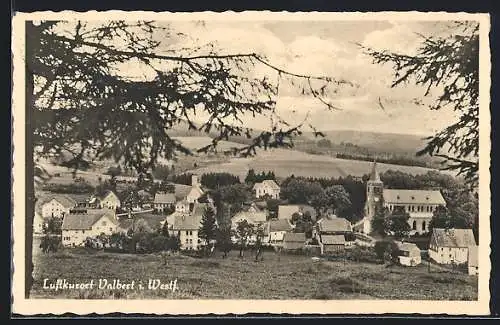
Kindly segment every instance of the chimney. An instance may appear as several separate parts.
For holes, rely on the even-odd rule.
[[[199,187],[198,178],[198,176],[196,175],[192,175],[192,186],[195,187]]]

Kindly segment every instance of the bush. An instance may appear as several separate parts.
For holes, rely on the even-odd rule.
[[[381,241],[377,241],[375,244],[374,249],[376,256],[379,261],[383,263],[384,262],[386,257],[386,253],[391,246],[392,244],[392,242],[387,240],[383,240]]]
[[[354,246],[351,248],[346,250],[346,259],[353,261],[358,262],[377,263],[377,256],[372,248],[356,246]]]

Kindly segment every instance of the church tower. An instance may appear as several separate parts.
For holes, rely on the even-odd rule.
[[[383,183],[380,178],[379,174],[377,170],[376,162],[374,162],[373,165],[369,180],[367,181],[366,196],[366,201],[364,211],[365,217],[364,219],[363,232],[367,234],[371,233],[371,221],[374,216],[376,211],[376,207],[382,203],[383,195]]]

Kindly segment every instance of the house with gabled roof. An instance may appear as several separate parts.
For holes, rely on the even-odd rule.
[[[77,206],[77,202],[69,196],[65,195],[54,195],[40,203],[41,209],[41,214],[42,218],[46,218],[55,217],[62,218],[66,215],[69,214],[70,210]]]
[[[198,250],[202,243],[201,239],[198,236],[199,229],[201,226],[202,214],[193,214],[187,213],[177,212],[174,217],[173,223],[172,230],[175,235],[179,237],[180,243],[180,249],[185,250]]]
[[[405,266],[416,266],[421,264],[421,252],[418,246],[414,243],[404,242],[400,242],[398,241],[393,243],[393,250],[394,254],[397,258],[399,264]]]
[[[346,240],[345,236],[352,233],[352,225],[347,219],[334,216],[329,216],[321,218],[317,221],[313,228],[313,232],[312,236],[316,239],[320,246],[322,254],[342,250],[344,249],[346,244]]]
[[[253,187],[253,188],[256,198],[260,198],[268,196],[269,197],[275,199],[279,199],[280,195],[280,186],[273,180],[265,180],[257,184],[256,182]]]
[[[121,202],[119,198],[113,191],[109,190],[108,190],[101,196],[100,197],[100,207],[103,208],[111,209],[115,210],[121,206]]]
[[[79,213],[69,214],[63,219],[62,228],[62,244],[65,246],[83,246],[87,238],[93,238],[103,234],[110,235],[119,229],[119,223],[113,210],[109,209],[100,209],[102,210],[94,213]]]
[[[284,237],[287,232],[291,232],[294,228],[290,221],[285,219],[272,219],[267,222],[264,226],[264,237],[263,242],[282,245],[283,243]]]
[[[434,228],[430,240],[428,252],[431,259],[440,264],[463,264],[468,262],[469,254],[469,250],[477,245],[473,234],[472,229],[450,229]]]
[[[174,193],[157,192],[155,195],[153,205],[154,208],[157,212],[162,213],[167,209],[175,209],[176,200],[175,195]]]

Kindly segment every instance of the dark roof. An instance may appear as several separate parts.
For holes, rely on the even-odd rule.
[[[426,204],[447,205],[440,191],[434,190],[413,190],[391,189],[383,189],[383,198],[385,203],[397,203],[404,204],[402,203],[411,204],[411,203],[418,204]]]
[[[155,194],[154,201],[155,204],[172,204],[176,202],[175,194],[173,193],[166,193],[160,192]]]
[[[318,224],[318,230],[321,232],[351,232],[352,228],[351,224],[347,219],[343,218],[334,217],[330,219],[326,218],[324,218],[320,219],[317,224]]]
[[[327,245],[341,245],[345,244],[345,239],[344,235],[323,235],[322,234],[321,239],[322,244]]]
[[[114,224],[119,225],[112,213],[108,211],[104,211],[99,213],[83,214],[70,214],[65,216],[63,220],[62,229],[65,230],[87,230],[91,229],[94,224],[103,217],[108,217]]]
[[[431,239],[439,247],[467,247],[476,246],[476,243],[472,229],[446,229],[434,228]]]
[[[296,242],[305,243],[306,239],[306,237],[305,233],[296,233],[288,232],[284,234],[284,242]]]
[[[185,199],[191,190],[191,186],[182,184],[173,184],[175,187],[175,196],[177,201]]]
[[[288,220],[284,219],[279,219],[277,220],[270,220],[269,223],[269,232],[289,231],[292,230],[292,227]]]
[[[215,208],[212,204],[208,203],[195,203],[193,209],[192,214],[202,216],[207,208],[209,208],[209,207],[213,209],[215,214]]]

